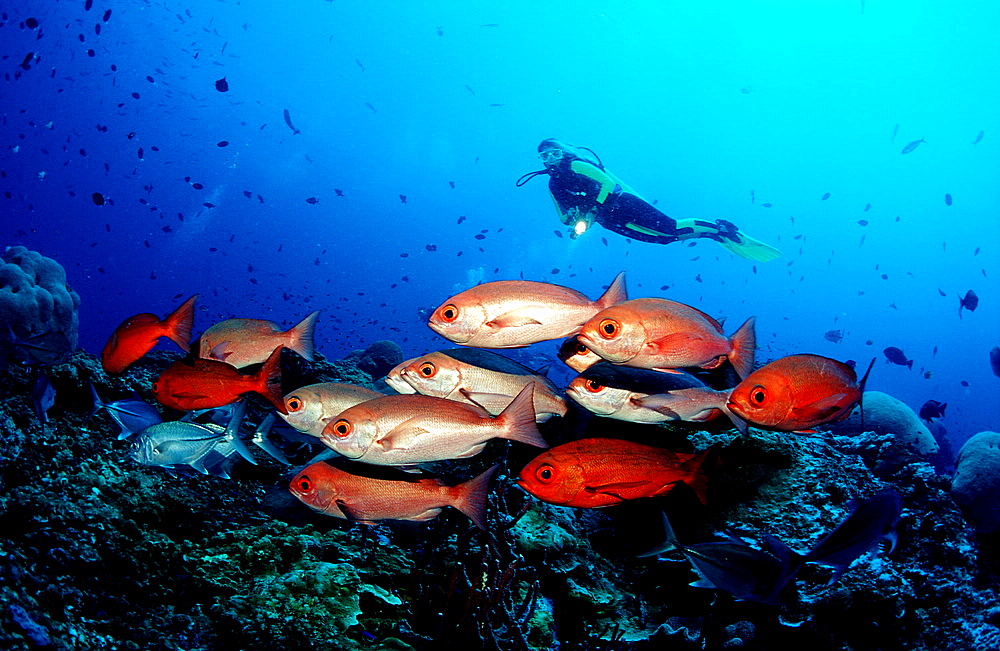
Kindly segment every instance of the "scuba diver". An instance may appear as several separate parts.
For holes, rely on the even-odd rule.
[[[612,231],[637,240],[664,244],[687,239],[705,237],[715,240],[726,249],[744,258],[764,262],[780,257],[780,251],[748,236],[730,222],[720,219],[713,222],[695,219],[675,220],[654,207],[606,169],[597,154],[585,147],[576,147],[551,138],[539,143],[538,153],[546,169],[527,173],[516,182],[518,188],[537,175],[548,174],[550,193],[562,223],[572,226],[570,237],[574,239],[583,234],[595,222]]]

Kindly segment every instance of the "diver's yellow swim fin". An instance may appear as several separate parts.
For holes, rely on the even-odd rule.
[[[722,246],[731,252],[746,259],[764,262],[770,261],[781,256],[780,251],[760,241],[750,237],[739,230],[738,235],[741,241],[737,242],[727,239],[719,242]]]

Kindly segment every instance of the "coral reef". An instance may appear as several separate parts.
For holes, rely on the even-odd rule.
[[[381,340],[373,343],[363,350],[352,351],[345,360],[355,362],[357,368],[374,378],[382,378],[397,365],[404,361],[402,350],[395,342],[388,340]]]
[[[64,336],[68,348],[67,353],[77,347],[79,323],[78,311],[80,303],[79,295],[67,284],[66,272],[58,262],[21,246],[13,246],[4,253],[0,262],[0,324],[4,324],[16,338],[21,339],[55,333]]]
[[[838,435],[864,439],[863,443],[858,443],[856,447],[861,455],[872,461],[877,472],[892,472],[909,463],[926,460],[939,453],[939,446],[933,435],[910,407],[890,395],[876,391],[865,391],[863,398],[863,409],[854,411],[847,419],[832,425],[832,431]]]
[[[962,446],[957,461],[957,467],[951,490],[951,494],[963,510],[967,518],[981,535],[988,535],[1000,533],[1000,433],[989,431],[977,433]]]
[[[148,399],[150,381],[178,355],[155,352],[118,377],[109,378],[91,356],[81,352],[50,370],[59,395],[48,426],[37,423],[30,406],[30,372],[14,364],[0,372],[0,647],[74,649],[438,649],[445,643],[460,648],[518,650],[774,649],[779,648],[965,651],[972,648],[995,648],[1000,636],[996,576],[979,558],[979,543],[949,493],[949,480],[920,459],[883,465],[863,441],[877,435],[784,434],[751,430],[749,435],[699,433],[690,437],[697,448],[716,442],[722,447],[705,506],[681,488],[664,497],[600,510],[579,510],[539,503],[509,483],[534,452],[496,440],[476,459],[434,466],[448,484],[472,477],[498,461],[506,464],[491,494],[488,531],[481,531],[451,508],[426,523],[398,522],[366,526],[316,514],[300,504],[286,490],[291,472],[259,455],[260,465],[236,465],[232,481],[203,475],[177,476],[135,464],[106,414],[90,415],[87,381],[109,399],[135,390]],[[734,533],[755,544],[769,533],[802,553],[846,517],[852,498],[866,498],[886,486],[902,493],[904,506],[897,549],[863,556],[832,586],[828,569],[809,565],[786,602],[774,605],[736,600],[727,593],[688,585],[698,577],[680,554],[637,557],[662,541],[661,512],[668,512],[681,542],[694,545]],[[284,382],[372,381],[349,360],[305,362],[291,354]],[[570,437],[580,422],[565,417],[542,425],[550,442]],[[690,429],[616,426],[615,433],[644,432],[683,441]],[[286,449],[299,466],[316,452]],[[589,433],[609,426],[603,419],[589,419]]]

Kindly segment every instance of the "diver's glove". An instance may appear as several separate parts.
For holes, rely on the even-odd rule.
[[[737,243],[741,242],[739,231],[735,224],[726,220],[719,219],[716,223],[717,233],[719,241],[729,240]]]

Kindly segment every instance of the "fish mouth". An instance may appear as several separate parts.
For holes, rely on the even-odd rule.
[[[391,388],[401,394],[413,394],[417,393],[416,389],[406,376],[406,371],[401,371],[399,375],[394,376],[392,375],[386,376],[385,381]]]
[[[446,324],[431,319],[428,322],[428,327],[441,336],[454,343],[463,344],[467,343],[472,338],[472,334],[466,335],[462,333],[449,330]]]

